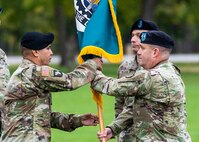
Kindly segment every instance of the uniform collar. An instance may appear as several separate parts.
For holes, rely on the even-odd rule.
[[[167,60],[165,60],[160,62],[153,68],[157,68],[165,66],[165,65],[168,66],[168,64],[172,64]]]
[[[31,61],[27,59],[24,59],[24,57],[20,66],[23,67],[32,66],[33,65],[37,65]]]

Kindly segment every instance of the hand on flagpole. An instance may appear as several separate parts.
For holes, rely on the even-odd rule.
[[[93,59],[96,63],[98,67],[96,68],[101,71],[102,71],[102,68],[103,62],[102,58],[93,58]]]
[[[97,135],[99,140],[102,141],[103,141],[104,138],[107,142],[110,138],[114,137],[113,136],[112,132],[110,128],[105,128],[103,132],[99,131],[98,131]]]

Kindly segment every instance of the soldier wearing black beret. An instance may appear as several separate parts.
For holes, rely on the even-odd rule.
[[[124,119],[129,117],[126,116],[129,115],[133,115],[132,112],[134,100],[134,97],[128,97],[116,97],[115,100],[115,114],[116,118],[113,122],[112,124],[108,125],[114,132],[114,135],[117,135],[117,142],[123,142],[134,141],[135,137],[133,134],[134,133],[132,130],[133,125],[133,121],[131,120],[127,123],[128,122]],[[133,23],[130,29],[130,34],[131,38],[130,43],[131,41],[131,49],[134,54],[130,56],[131,57],[126,60],[124,60],[118,69],[118,77],[120,78],[126,76],[133,75],[136,71],[141,69],[141,68],[137,62],[137,57],[136,55],[139,48],[140,39],[140,35],[142,32],[146,32],[152,30],[159,30],[158,26],[152,21],[140,18]],[[123,123],[128,124],[128,127],[126,128],[121,127],[122,130],[123,128],[123,131],[119,133],[115,128],[123,125]]]
[[[141,42],[141,46],[137,53],[138,57],[138,63],[143,67],[146,69],[151,68],[157,65],[161,61],[165,61],[169,59],[170,52],[171,52],[174,47],[174,40],[166,33],[162,31],[149,31],[147,32],[142,32],[140,36]],[[146,52],[149,52],[147,55]],[[150,62],[148,61],[149,59],[150,61]],[[145,49],[147,50],[144,50]]]
[[[27,32],[22,36],[21,41],[21,46],[22,50],[23,58],[22,62],[14,73],[9,81],[6,94],[5,95],[5,106],[7,113],[4,121],[4,125],[2,135],[2,141],[22,142],[29,142],[31,141],[36,142],[40,141],[51,142],[51,128],[55,128],[66,131],[72,131],[79,127],[86,126],[95,126],[98,122],[98,116],[89,113],[81,115],[69,114],[65,114],[57,112],[51,112],[51,102],[52,104],[51,92],[56,92],[74,90],[92,81],[95,76],[95,73],[97,70],[102,68],[102,62],[100,58],[96,58],[88,60],[74,69],[74,71],[67,73],[62,72],[49,66],[48,66],[52,57],[53,53],[51,49],[51,45],[54,39],[54,35],[51,33],[46,34],[38,32]]]
[[[128,126],[128,120],[133,120],[132,134],[135,139],[133,140],[137,142],[146,141],[172,141],[191,142],[191,139],[186,127],[187,123],[186,118],[186,99],[184,82],[183,81],[178,70],[173,65],[169,60],[170,53],[174,46],[174,41],[169,35],[164,32],[160,31],[150,31],[146,32],[142,32],[140,37],[141,39],[140,47],[137,53],[137,58],[139,65],[143,67],[144,69],[136,71],[134,75],[130,75],[122,78],[117,79],[106,76],[99,72],[95,78],[92,82],[92,88],[97,91],[103,94],[106,94],[110,96],[124,97],[125,96],[134,96],[135,98],[133,105],[132,115],[128,115],[124,118],[126,123],[120,125],[116,125],[113,130],[112,127],[107,127],[103,133],[98,133],[98,137],[101,141],[103,137],[104,138],[108,139],[114,135],[114,132],[120,132],[122,127]]]

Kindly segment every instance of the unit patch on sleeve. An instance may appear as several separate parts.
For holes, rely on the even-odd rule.
[[[63,75],[64,74],[60,71],[56,70],[53,71],[53,76],[56,77],[62,77]]]

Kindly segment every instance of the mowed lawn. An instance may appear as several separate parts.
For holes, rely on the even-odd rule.
[[[193,142],[199,142],[199,122],[198,124],[199,117],[199,102],[198,104],[199,98],[199,63],[197,64],[177,64],[182,71],[182,77],[186,86],[186,95],[187,104],[186,106],[187,110],[188,132],[190,133]],[[57,111],[67,113],[83,114],[84,113],[92,113],[97,114],[97,108],[95,103],[92,98],[92,94],[90,90],[90,85],[85,86],[80,88],[74,91],[68,91],[56,93],[53,93],[52,97],[52,107],[53,111]],[[98,142],[97,135],[97,131],[99,130],[99,126],[92,127],[86,126],[88,127],[83,127],[79,128],[72,132],[65,132],[58,130],[52,128],[52,142]],[[110,123],[114,118],[114,97],[103,95],[103,106],[104,124],[106,125]],[[118,65],[117,64],[113,65],[105,64],[103,71],[106,75],[116,77]],[[109,141],[111,142],[115,142],[115,138]],[[66,71],[63,67],[59,70]],[[55,66],[58,68],[60,67]]]

